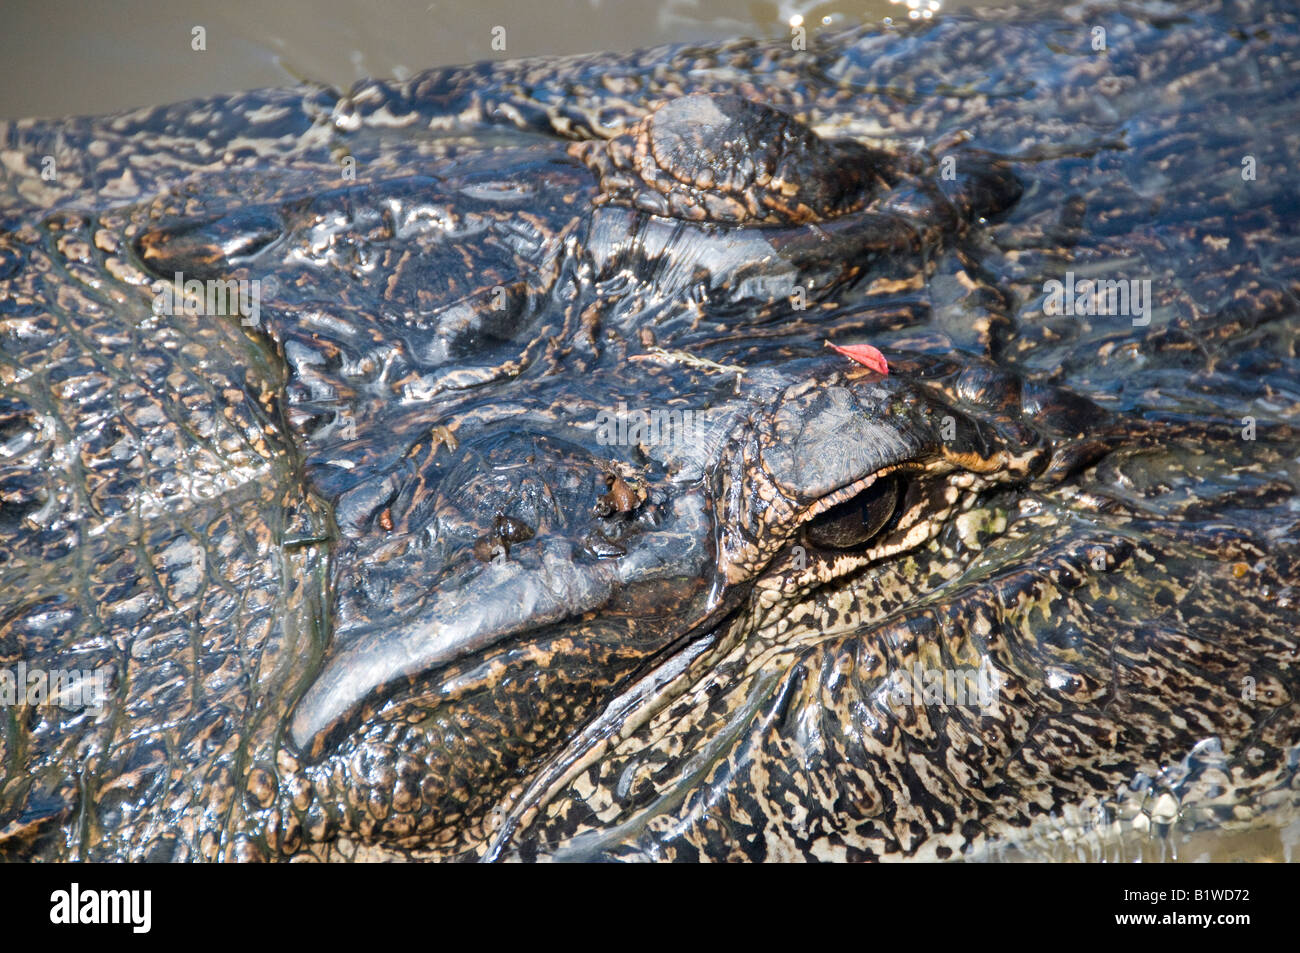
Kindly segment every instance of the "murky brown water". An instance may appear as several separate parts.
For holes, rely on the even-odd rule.
[[[552,0],[528,5],[515,0],[410,1],[280,0],[273,4],[203,0],[119,0],[90,4],[73,0],[5,0],[0,41],[0,118],[89,114],[310,79],[345,88],[362,77],[399,77],[431,67],[486,59],[630,49],[673,42],[714,40],[742,36],[788,36],[797,17],[809,32],[908,16],[911,1],[920,13],[940,6],[938,0],[669,0]],[[192,49],[194,27],[204,27],[206,50]],[[975,0],[941,0],[943,10],[972,6]],[[494,26],[504,29],[504,50],[493,49]]]

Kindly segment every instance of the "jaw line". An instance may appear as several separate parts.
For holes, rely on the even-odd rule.
[[[612,568],[601,562],[578,563],[568,545],[554,539],[533,549],[526,564],[519,561],[520,552],[502,564],[488,564],[466,585],[450,587],[430,606],[394,627],[370,628],[355,635],[325,665],[296,707],[289,726],[292,743],[302,751],[319,756],[331,729],[343,721],[371,694],[403,679],[409,679],[485,649],[509,637],[598,608],[608,602],[618,581]]]

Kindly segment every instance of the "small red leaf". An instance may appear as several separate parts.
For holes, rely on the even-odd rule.
[[[889,371],[886,359],[880,351],[871,345],[864,344],[841,347],[827,341],[826,344],[837,352],[849,358],[874,370],[884,376],[888,376]]]

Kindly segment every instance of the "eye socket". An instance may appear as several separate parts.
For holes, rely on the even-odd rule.
[[[813,519],[804,529],[807,540],[817,546],[832,549],[851,549],[867,543],[889,522],[897,507],[901,484],[896,475],[890,474],[877,480],[856,496],[835,506]]]

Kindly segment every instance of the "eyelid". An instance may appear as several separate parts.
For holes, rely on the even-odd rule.
[[[803,512],[802,520],[805,525],[813,521],[821,515],[839,505],[857,497],[881,479],[891,476],[904,476],[912,474],[922,473],[927,469],[924,464],[914,461],[910,461],[885,467],[848,484],[811,502]]]

